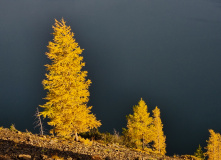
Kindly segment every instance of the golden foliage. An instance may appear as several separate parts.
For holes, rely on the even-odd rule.
[[[153,111],[153,117],[154,118],[150,117],[150,113],[148,111],[146,103],[144,102],[142,98],[141,99],[137,105],[133,107],[133,111],[134,111],[133,115],[130,114],[127,118],[127,129],[123,129],[124,138],[124,142],[127,146],[132,147],[139,149],[143,148],[144,151],[151,153],[158,153],[164,155],[165,155],[166,151],[166,144],[165,142],[166,138],[163,131],[163,125],[160,116],[160,110],[157,106]],[[150,142],[151,144],[153,141],[153,146],[150,146]]]
[[[87,138],[85,139],[79,136],[79,140],[80,142],[86,144],[84,145],[89,145],[90,147],[93,143],[93,141],[91,141],[88,139]]]
[[[152,135],[153,127],[152,123],[153,119],[154,118],[150,117],[150,113],[147,110],[147,106],[145,102],[141,99],[137,105],[133,107],[134,114],[132,115],[127,116],[127,136],[130,137],[131,142],[134,144],[135,144],[136,148],[143,148],[144,150],[144,145],[147,144],[152,141]]]
[[[196,151],[195,153],[194,151],[194,156],[198,158],[200,160],[206,159],[205,158],[205,156],[202,149],[201,145],[200,144]]]
[[[10,127],[10,130],[15,132],[19,131],[15,128],[15,125],[13,123]]]
[[[48,48],[49,52],[46,53],[47,57],[53,62],[46,65],[48,73],[46,75],[46,79],[43,80],[44,89],[48,90],[46,98],[47,102],[43,105],[39,105],[45,110],[41,114],[44,118],[47,117],[50,119],[49,125],[53,126],[55,128],[51,131],[57,135],[68,136],[81,132],[85,132],[92,128],[96,128],[101,125],[100,121],[97,121],[95,116],[91,112],[92,107],[88,107],[87,104],[89,100],[89,93],[88,89],[92,81],[86,79],[87,71],[82,71],[82,67],[85,66],[82,55],[80,56],[83,50],[79,46],[75,39],[73,38],[74,34],[71,30],[70,26],[66,26],[65,22],[62,18],[61,22],[55,20],[55,24],[53,27],[54,30],[53,37],[54,35],[53,42],[49,42]]]
[[[207,145],[206,149],[207,149],[206,155],[208,156],[208,160],[220,160],[221,158],[221,137],[219,133],[215,133],[212,129],[209,129],[210,135],[208,142],[207,140]]]
[[[163,131],[163,126],[160,116],[160,109],[156,106],[157,107],[153,110],[153,114],[154,120],[153,119],[154,129],[153,136],[154,140],[153,138],[154,143],[154,147],[158,153],[163,154],[161,155],[165,155],[166,151],[166,144],[165,142],[166,138]]]
[[[52,157],[51,158],[55,160],[64,160],[64,158],[62,157],[57,156],[59,155],[52,155]]]

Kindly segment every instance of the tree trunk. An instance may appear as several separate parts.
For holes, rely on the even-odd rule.
[[[41,120],[41,119],[38,108],[37,107],[37,112],[39,120],[40,128],[40,134],[43,135],[44,134],[43,130],[43,126]]]
[[[55,134],[55,125],[51,131],[52,136],[53,135],[54,138]]]
[[[160,143],[160,139],[159,134],[158,132],[158,148],[160,154],[161,152]]]
[[[75,140],[78,141],[78,135],[76,131],[75,134]]]
[[[142,145],[144,151],[144,134],[142,134]]]

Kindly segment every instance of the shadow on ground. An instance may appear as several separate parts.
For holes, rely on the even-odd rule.
[[[75,153],[74,153],[70,151],[63,151],[56,149],[47,148],[35,146],[29,144],[21,143],[15,143],[14,141],[6,140],[0,140],[0,153],[1,155],[5,155],[13,159],[24,159],[20,157],[22,156],[20,155],[28,155],[33,159],[39,160],[52,158],[54,159],[57,155],[57,157],[66,159],[70,158],[78,160],[92,160],[94,159],[92,156],[83,154]]]

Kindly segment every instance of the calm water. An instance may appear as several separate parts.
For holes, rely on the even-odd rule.
[[[44,77],[45,69],[43,65],[49,62],[44,54],[47,50],[48,41],[52,40],[52,31],[51,26],[54,22],[54,18],[61,19],[62,16],[71,27],[80,46],[85,49],[83,54],[89,76],[93,83],[90,88],[91,94],[90,105],[94,105],[93,112],[102,123],[101,131],[113,132],[114,128],[121,132],[121,128],[126,126],[126,120],[125,116],[132,112],[132,106],[137,104],[141,97],[147,102],[150,112],[157,105],[161,110],[165,133],[167,137],[167,148],[168,154],[192,154],[200,143],[204,147],[209,136],[208,129],[213,129],[217,132],[221,132],[220,122],[221,106],[221,76],[220,72],[221,66],[220,59],[221,47],[220,43],[221,37],[221,4],[219,0],[141,0],[137,1],[131,0],[101,0],[83,0],[79,1],[75,0],[55,1],[48,0],[30,1],[26,0],[20,1],[14,1],[0,0],[0,7],[0,96],[0,126],[9,127],[13,122],[20,131],[27,129],[35,132],[39,132],[33,129],[34,113],[37,106],[44,103],[43,99],[46,93],[41,84]]]

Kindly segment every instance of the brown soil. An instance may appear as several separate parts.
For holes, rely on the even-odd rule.
[[[48,160],[57,159],[80,160],[101,160],[105,159],[106,160],[136,160],[134,159],[141,160],[171,160],[188,159],[186,158],[173,158],[165,156],[164,157],[155,155],[150,155],[146,153],[136,151],[114,144],[106,144],[95,142],[90,145],[86,145],[80,142],[73,141],[63,139],[56,137],[35,135],[29,132],[11,131],[10,129],[6,129],[2,128],[4,129],[0,129],[0,160],[3,159],[23,159],[27,160],[32,159],[38,160],[43,159]]]

